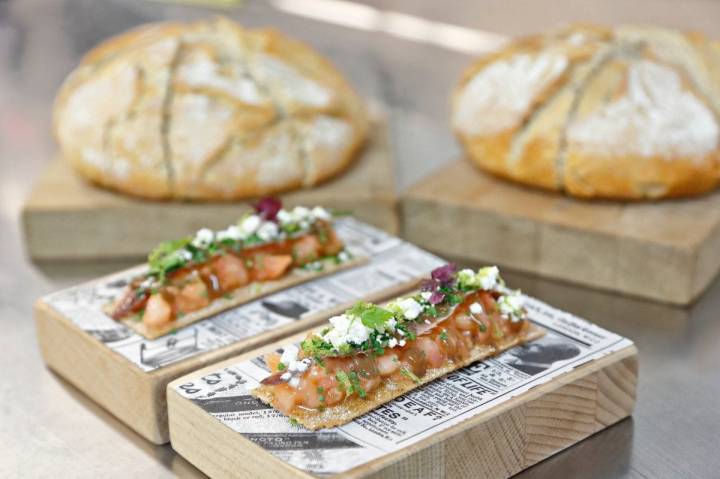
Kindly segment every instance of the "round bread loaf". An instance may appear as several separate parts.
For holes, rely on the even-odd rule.
[[[614,29],[592,26],[574,26],[557,32],[520,39],[474,64],[464,75],[453,97],[453,126],[471,159],[488,172],[527,184],[566,192],[574,196],[631,199],[671,197],[698,194],[714,188],[720,179],[720,43],[709,41],[700,34],[679,32],[653,27],[622,26]]]
[[[55,102],[54,129],[63,155],[80,174],[94,182],[125,193],[151,198],[228,199],[249,197],[313,185],[346,169],[367,135],[367,119],[362,101],[335,68],[317,52],[272,30],[248,30],[223,18],[189,24],[163,23],[146,25],[104,42],[88,53],[63,84]]]

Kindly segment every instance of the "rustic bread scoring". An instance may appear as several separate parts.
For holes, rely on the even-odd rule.
[[[720,180],[720,43],[710,41],[698,33],[685,33],[654,27],[622,26],[614,29],[584,25],[518,40],[477,62],[466,71],[453,97],[453,126],[469,157],[482,168],[494,174],[527,184],[566,192],[574,196],[628,199],[655,198],[694,195],[713,189]]]
[[[273,30],[249,30],[223,18],[187,24],[171,23],[149,24],[106,41],[88,53],[62,86],[55,102],[54,129],[63,155],[81,175],[96,183],[129,194],[152,198],[231,199],[255,196],[316,184],[346,169],[365,140],[368,125],[363,102],[337,70],[316,51]]]

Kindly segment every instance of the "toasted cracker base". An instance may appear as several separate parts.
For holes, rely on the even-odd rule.
[[[313,410],[300,410],[298,413],[288,416],[310,430],[315,430],[343,425],[360,416],[414,389],[432,381],[452,371],[457,370],[475,362],[503,352],[512,347],[532,341],[539,338],[545,334],[545,330],[529,322],[529,328],[522,334],[510,341],[506,341],[497,347],[488,345],[478,346],[471,351],[468,359],[460,362],[454,362],[440,368],[429,369],[418,384],[408,379],[400,382],[393,380],[384,381],[377,389],[363,398],[353,396],[340,404],[325,408],[322,412]],[[268,405],[273,406],[273,399],[272,386],[261,386],[250,392],[255,396]]]
[[[142,320],[137,320],[134,315],[124,317],[118,320],[147,339],[154,339],[231,308],[255,300],[272,293],[300,284],[304,282],[367,263],[369,258],[362,256],[357,256],[346,262],[337,265],[332,259],[326,259],[322,261],[324,266],[321,271],[314,271],[295,268],[287,275],[277,280],[271,281],[254,282],[227,294],[227,297],[221,297],[214,300],[207,306],[199,310],[187,314],[159,328],[148,328]],[[116,303],[111,303],[104,308],[104,312],[110,316]]]

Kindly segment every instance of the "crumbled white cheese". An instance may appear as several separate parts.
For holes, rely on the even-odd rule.
[[[179,254],[180,254],[182,259],[186,261],[190,261],[193,257],[192,253],[189,251],[185,249],[181,250],[180,249]]]
[[[236,241],[240,240],[244,238],[242,231],[237,225],[231,225],[225,230],[218,231],[216,236],[219,242],[228,239]]]
[[[288,382],[288,383],[291,387],[296,388],[299,386],[300,379],[301,378],[297,376],[293,376]]]
[[[401,309],[404,316],[408,319],[413,320],[417,318],[421,313],[423,309],[421,305],[416,301],[412,298],[408,298],[397,301],[395,304]]]
[[[344,250],[340,252],[337,257],[340,262],[346,262],[350,260],[350,255]]]
[[[292,373],[303,373],[310,367],[310,362],[305,359],[300,361],[292,361],[288,366],[288,371]]]
[[[195,236],[192,241],[192,245],[198,248],[206,248],[214,239],[214,232],[207,228],[203,228],[198,230]]]
[[[259,227],[261,223],[261,218],[257,215],[250,215],[244,219],[240,225],[240,230],[241,228],[242,233],[248,236],[254,233]]]
[[[358,317],[344,314],[328,319],[333,326],[322,338],[331,343],[335,349],[339,349],[344,344],[360,344],[368,339],[371,329],[366,327]]]
[[[508,317],[512,320],[520,320],[522,315],[523,301],[519,291],[515,291],[509,294],[506,294],[500,297],[497,302],[501,314]]]
[[[475,302],[471,304],[469,309],[472,314],[481,314],[485,311],[484,310],[481,304],[477,302]]]
[[[388,346],[389,348],[393,348],[397,346],[398,345],[398,341],[397,339],[393,337],[388,342]]]
[[[284,372],[280,377],[282,380],[287,381],[291,379],[292,378],[292,374],[289,372]]]
[[[307,219],[310,216],[311,212],[309,209],[303,206],[297,206],[293,209],[292,213],[293,217],[298,221],[303,219]]]
[[[420,295],[423,300],[428,301],[432,295],[432,292],[427,291],[425,292],[421,292]]]
[[[519,294],[512,294],[510,295],[506,295],[502,296],[501,300],[501,312],[503,309],[512,310],[516,310],[522,308],[522,300]]]
[[[406,340],[405,339],[401,339],[398,343],[399,346],[402,347],[406,344]]]
[[[326,209],[319,206],[315,206],[311,211],[312,215],[315,219],[324,220],[330,220],[332,216],[331,215]]]
[[[479,282],[479,287],[485,290],[489,290],[494,289],[498,285],[499,281],[499,270],[497,266],[489,266],[479,269],[477,275]]]
[[[264,221],[257,231],[258,236],[264,241],[269,241],[275,238],[279,234],[279,229],[276,223],[268,221]]]
[[[277,212],[276,217],[278,221],[282,224],[286,224],[292,221],[292,216],[287,210],[283,209],[282,209]]]
[[[287,366],[294,361],[296,361],[299,353],[299,348],[293,344],[289,344],[284,347],[283,352],[281,356],[280,361]]]

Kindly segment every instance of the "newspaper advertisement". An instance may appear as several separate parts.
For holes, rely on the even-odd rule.
[[[367,264],[317,279],[264,297],[218,314],[155,340],[148,340],[121,323],[113,321],[101,309],[124,291],[131,279],[144,271],[144,265],[107,277],[46,296],[44,301],[86,332],[145,371],[151,371],[259,334],[275,328],[362,298],[425,275],[443,262],[440,258],[371,226],[351,218],[339,218],[335,223],[337,231],[352,254],[370,257]]]
[[[262,358],[241,362],[177,387],[178,392],[192,401],[217,420],[280,459],[301,470],[320,475],[341,473],[420,441],[460,422],[464,421],[578,366],[631,345],[631,341],[525,295],[523,299],[532,322],[546,329],[547,335],[528,344],[515,347],[498,356],[471,365],[418,388],[343,426],[314,432],[292,424],[287,417],[256,399],[250,393],[269,372]]]

